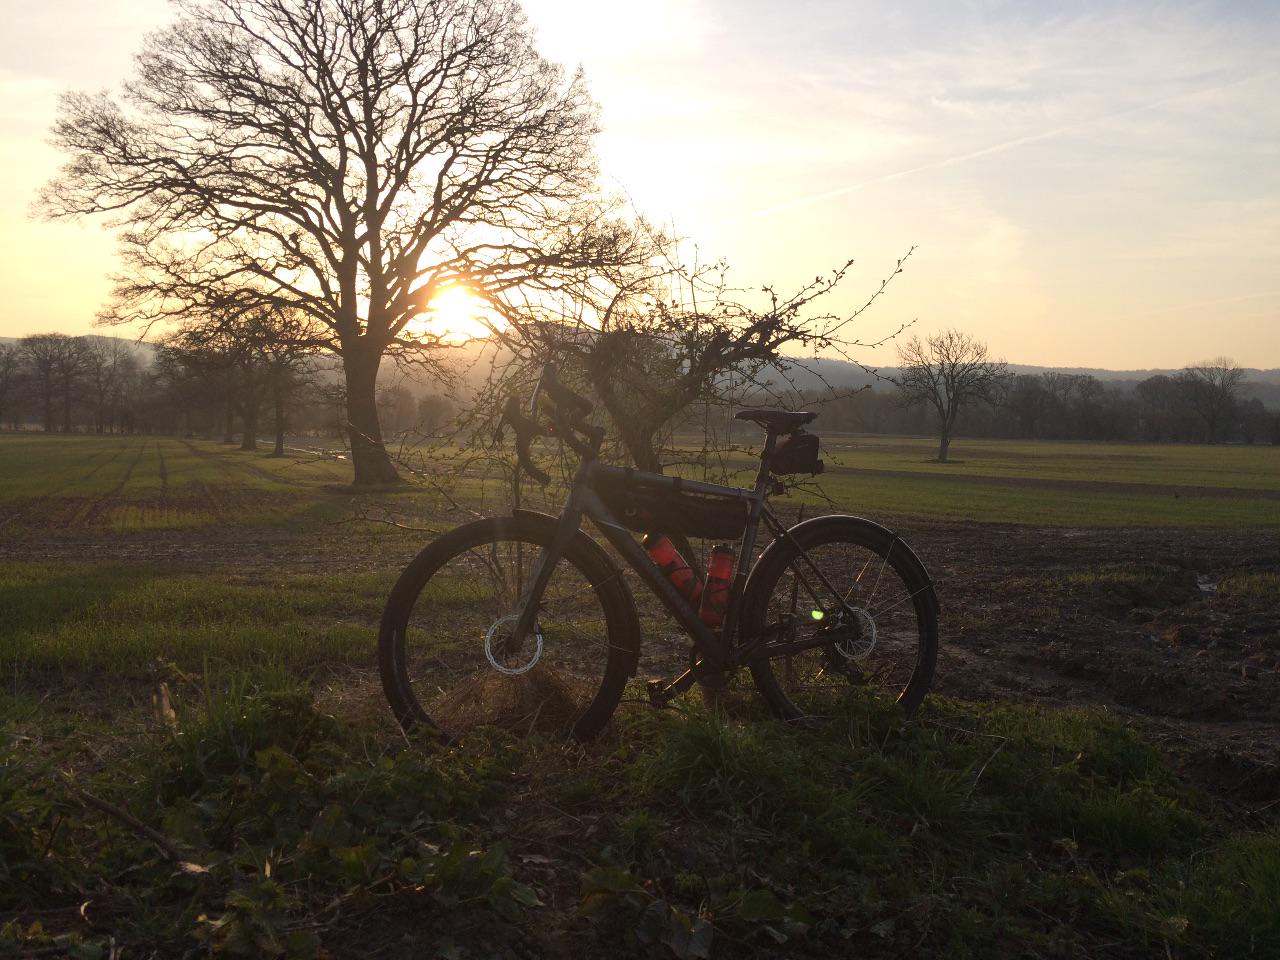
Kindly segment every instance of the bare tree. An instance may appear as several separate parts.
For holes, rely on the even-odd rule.
[[[1033,375],[1021,374],[1012,378],[1004,399],[1004,406],[1010,410],[1016,419],[1019,437],[1030,438],[1035,437],[1037,428],[1049,406],[1050,395],[1041,378]]]
[[[516,291],[553,290],[576,271],[640,261],[651,255],[643,235],[613,220],[597,201],[592,141],[598,124],[583,81],[540,58],[514,0],[174,0],[180,19],[148,38],[121,100],[78,93],[64,96],[52,136],[70,160],[42,196],[51,217],[106,213],[128,228],[121,236],[126,267],[109,320],[156,323],[199,309],[245,309],[265,305],[299,310],[326,328],[325,347],[342,357],[348,427],[357,484],[388,483],[398,478],[383,445],[376,404],[376,381],[383,356],[425,359],[436,340],[411,325],[437,292],[457,283],[469,284],[496,303]]]
[[[22,339],[19,345],[30,381],[39,399],[41,406],[43,428],[47,433],[55,430],[54,402],[62,373],[66,366],[63,361],[64,355],[71,351],[71,338],[63,334],[52,333],[31,335]]]
[[[1216,443],[1223,439],[1230,427],[1236,409],[1240,387],[1245,379],[1244,370],[1229,357],[1219,357],[1212,360],[1190,365],[1178,376],[1194,409],[1204,423],[1209,443]]]
[[[853,261],[785,296],[765,287],[763,306],[751,306],[726,285],[720,265],[688,276],[679,270],[647,281],[675,281],[688,292],[680,299],[655,297],[652,282],[639,283],[640,293],[623,285],[589,321],[536,323],[517,318],[507,336],[508,344],[539,362],[552,358],[567,362],[568,370],[582,379],[604,406],[629,458],[641,470],[662,472],[665,435],[699,403],[720,407],[748,393],[769,396],[788,391],[791,369],[806,366],[801,349],[813,356],[820,351],[848,356],[851,349],[870,345],[851,338],[852,323],[881,296],[894,276],[901,272],[908,252],[861,306],[847,314],[822,313],[814,305],[843,281],[852,267]]]
[[[946,462],[953,429],[961,407],[976,401],[996,402],[1007,377],[1005,362],[991,359],[986,345],[955,329],[950,329],[929,337],[924,342],[915,336],[898,347],[901,370],[896,382],[904,403],[925,405],[933,411],[939,435],[938,462]]]
[[[84,348],[84,375],[93,412],[93,430],[98,433],[113,431],[117,428],[120,401],[128,378],[136,374],[136,361],[130,346],[116,338],[95,338],[86,340]]]
[[[286,415],[287,399],[306,382],[305,371],[324,342],[323,329],[312,318],[298,310],[277,309],[260,312],[252,326],[255,348],[264,366],[273,404],[275,440],[272,457],[284,457],[287,422]]]

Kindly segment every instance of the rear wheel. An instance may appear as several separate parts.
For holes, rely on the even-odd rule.
[[[740,636],[748,638],[769,634],[771,644],[819,642],[803,650],[752,662],[751,671],[756,687],[777,715],[790,720],[834,714],[851,695],[891,696],[909,717],[929,690],[935,668],[938,640],[937,602],[926,570],[910,548],[887,529],[858,517],[819,517],[790,529],[791,540],[778,539],[763,552],[746,587]]]
[[[620,574],[601,549],[581,533],[569,544],[544,593],[532,634],[519,643],[512,641],[519,598],[554,530],[554,520],[524,516],[481,520],[455,529],[426,547],[407,567],[390,594],[380,628],[379,655],[384,691],[401,726],[425,725],[446,739],[456,739],[477,726],[494,725],[522,731],[536,729],[588,740],[608,721],[636,664],[638,631],[634,604]]]

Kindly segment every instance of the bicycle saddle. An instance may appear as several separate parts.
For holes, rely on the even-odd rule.
[[[737,412],[733,417],[738,420],[754,422],[769,432],[785,434],[792,433],[804,425],[814,420],[818,414],[811,412],[796,412],[773,409],[748,409]]]

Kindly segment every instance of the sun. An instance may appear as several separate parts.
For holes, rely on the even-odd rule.
[[[434,296],[423,313],[412,324],[413,330],[420,335],[438,336],[448,340],[460,342],[490,336],[494,321],[491,309],[466,286],[456,285],[447,287]]]

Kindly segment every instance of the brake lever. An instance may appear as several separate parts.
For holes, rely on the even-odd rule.
[[[508,400],[502,417],[495,431],[495,441],[500,442],[503,436],[503,429],[508,422],[515,430],[518,462],[528,475],[542,485],[549,484],[551,477],[535,465],[529,448],[532,437],[537,433],[536,424],[523,416],[518,399],[512,395]]]

